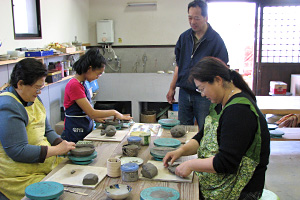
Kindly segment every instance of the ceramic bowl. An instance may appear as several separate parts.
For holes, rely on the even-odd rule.
[[[131,190],[132,192],[132,187],[128,185],[122,184],[114,184],[105,188],[105,191],[108,197],[112,199],[123,199],[127,198],[130,194]]]

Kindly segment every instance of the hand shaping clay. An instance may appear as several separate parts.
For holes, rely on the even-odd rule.
[[[180,165],[180,163],[175,163],[177,164],[170,165],[169,164],[168,169],[171,173],[175,174],[176,167]]]
[[[95,148],[93,144],[76,144],[76,148],[70,151],[70,152],[73,156],[82,157],[91,155],[95,150]]]
[[[85,175],[83,179],[83,185],[94,185],[98,183],[98,176],[95,174],[90,173],[86,175]]]
[[[144,177],[152,179],[150,178],[152,178],[158,174],[158,170],[156,166],[151,163],[147,163],[143,165],[142,168],[141,172]]]
[[[170,131],[172,136],[176,138],[178,138],[184,136],[186,134],[185,127],[182,125],[177,125],[173,127],[173,129],[172,127]]]

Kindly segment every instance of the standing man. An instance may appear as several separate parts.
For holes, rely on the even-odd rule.
[[[224,42],[218,33],[212,29],[211,25],[207,22],[208,18],[207,13],[207,4],[201,0],[194,0],[188,4],[188,17],[191,28],[181,34],[176,44],[175,51],[177,66],[175,67],[175,71],[167,96],[167,101],[171,104],[175,101],[174,96],[176,87],[180,87],[179,94],[179,111],[178,115],[181,125],[193,125],[195,117],[200,129],[203,127],[204,121],[209,112],[210,101],[204,97],[202,97],[200,91],[196,92],[196,87],[194,83],[188,81],[190,70],[199,60],[206,56],[211,56],[216,57],[228,64],[228,53]]]

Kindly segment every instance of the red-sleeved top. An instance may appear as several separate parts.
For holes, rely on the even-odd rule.
[[[68,108],[75,103],[75,100],[83,98],[86,98],[85,89],[84,90],[84,85],[77,80],[78,79],[72,78],[67,84],[65,88],[64,102],[64,106],[66,110]]]

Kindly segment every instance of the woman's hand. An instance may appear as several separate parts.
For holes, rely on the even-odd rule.
[[[65,140],[64,140],[56,146],[58,149],[59,154],[57,155],[62,155],[67,153],[71,150],[75,149],[75,145],[77,145],[73,142],[69,142]]]
[[[182,150],[180,149],[176,149],[178,150],[172,151],[167,153],[163,159],[163,163],[164,167],[168,167],[169,166],[168,162],[170,161],[172,165],[174,162],[174,161],[181,157],[182,153]]]
[[[115,114],[114,118],[117,118],[121,120],[129,120],[133,118],[134,117],[132,117],[128,114],[124,114],[124,115],[116,111],[116,116]]]
[[[189,176],[192,172],[193,171],[190,166],[190,165],[193,160],[188,160],[190,161],[186,161],[182,163],[178,166],[176,167],[175,174],[180,177],[185,177]]]
[[[107,118],[95,118],[94,120],[99,123],[105,123],[105,119]]]
[[[70,150],[75,149],[75,143],[73,142],[69,142],[65,140],[62,141],[62,142],[55,146],[48,146],[48,149],[46,158],[53,156],[62,155],[63,155],[69,152]]]

